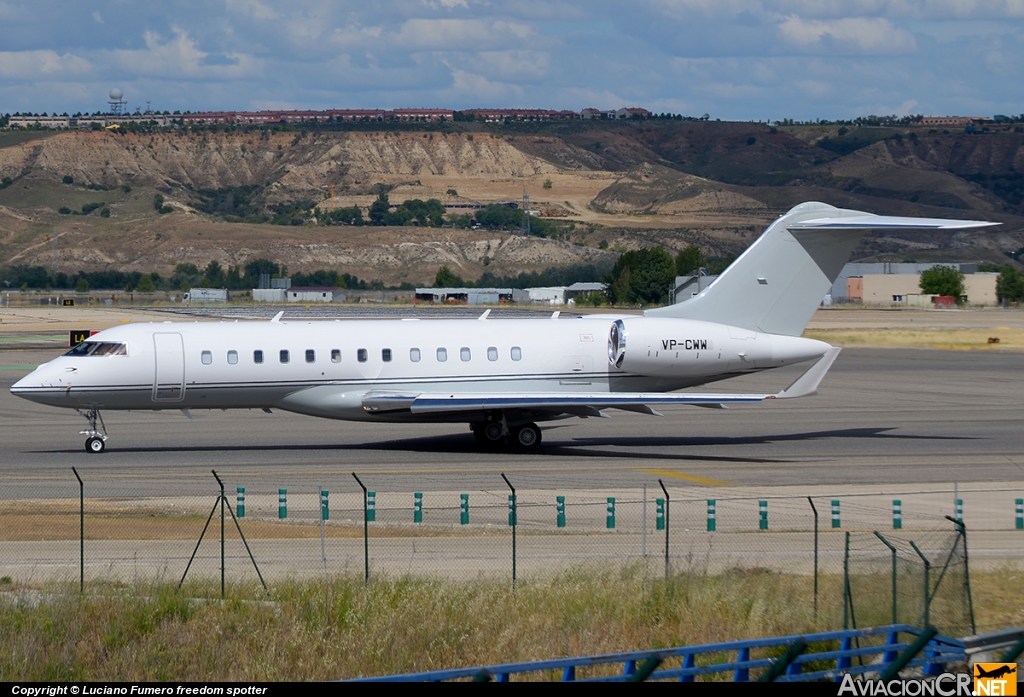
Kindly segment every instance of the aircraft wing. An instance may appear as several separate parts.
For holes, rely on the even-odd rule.
[[[796,398],[815,394],[818,386],[840,352],[841,348],[835,347],[830,349],[785,390],[775,394],[681,393],[519,393],[491,392],[469,393],[423,393],[409,394],[381,392],[370,392],[363,399],[363,409],[370,413],[383,413],[405,411],[418,414],[504,410],[524,410],[599,416],[602,409],[613,408],[657,415],[652,406],[680,404],[720,408],[730,404],[762,402],[766,400]]]

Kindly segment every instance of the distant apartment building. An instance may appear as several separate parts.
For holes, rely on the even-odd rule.
[[[923,116],[917,122],[919,125],[929,127],[938,127],[942,126],[946,127],[963,128],[975,124],[980,124],[994,121],[988,117],[967,116],[969,117],[953,116]]]
[[[519,121],[535,121],[566,120],[579,118],[578,113],[567,110],[527,109],[496,109],[475,108],[465,110],[461,113],[472,114],[478,121],[495,122],[508,120]]]
[[[9,118],[9,127],[14,128],[37,128],[60,129],[66,129],[71,127],[71,119],[68,115],[60,116],[15,115]]]

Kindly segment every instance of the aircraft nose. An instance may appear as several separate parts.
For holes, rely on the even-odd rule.
[[[53,403],[56,392],[62,388],[66,387],[63,380],[56,378],[52,366],[44,364],[16,382],[11,386],[10,391],[13,395],[32,401],[49,404]]]

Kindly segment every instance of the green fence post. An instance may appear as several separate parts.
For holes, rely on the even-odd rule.
[[[707,531],[711,532],[716,531],[717,520],[716,517],[716,499],[707,499]]]
[[[239,518],[245,517],[245,487],[237,487],[237,492],[236,515]]]
[[[606,529],[615,529],[615,497],[607,497],[607,510]]]
[[[287,494],[286,489],[280,487],[279,492],[279,512],[278,510],[279,519],[285,519],[287,516]]]
[[[367,491],[366,494],[367,497],[366,504],[365,518],[366,522],[374,522],[376,512],[375,508],[376,502],[376,491]]]
[[[832,528],[836,529],[841,527],[840,510],[840,500],[831,500],[832,510]]]
[[[902,513],[901,500],[893,500],[893,529],[902,529]]]
[[[423,513],[423,494],[420,492],[414,492],[414,523],[422,523]]]
[[[956,498],[955,513],[956,521],[962,523],[963,521],[963,500],[960,498]]]
[[[1015,528],[1019,530],[1024,530],[1024,499],[1018,497],[1015,501]]]
[[[892,544],[877,531],[873,533],[889,548],[891,555],[891,564],[892,604],[892,624],[897,624],[898,609],[897,576],[897,548]]]
[[[566,528],[565,505],[565,496],[556,496],[556,519],[558,528]]]
[[[329,520],[329,490],[320,490],[320,496],[321,518],[324,521]]]
[[[930,581],[929,577],[931,563],[919,548],[914,541],[910,541],[910,545],[923,561],[924,567],[924,627],[929,627],[931,594],[930,587]]]
[[[656,498],[656,530],[665,530],[665,499],[661,498]]]
[[[503,472],[499,473],[512,493],[509,496],[509,524],[512,529],[512,585],[513,591],[515,593],[517,576],[517,537],[516,490]]]
[[[768,510],[767,508],[768,504],[767,500],[759,500],[759,512],[760,516],[759,525],[759,530],[768,530]]]
[[[79,484],[80,494],[80,509],[79,513],[80,523],[80,593],[84,593],[84,483],[77,472],[76,468],[72,466],[72,470]]]
[[[468,493],[460,494],[460,525],[469,525],[469,497]]]
[[[352,475],[362,490],[364,495],[364,532],[363,536],[364,544],[364,585],[368,587],[369,579],[369,559],[368,536],[368,523],[372,520],[373,510],[371,507],[376,493],[368,491],[366,487],[359,478],[357,474],[353,471]]]

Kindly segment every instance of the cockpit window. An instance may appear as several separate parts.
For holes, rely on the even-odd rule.
[[[126,344],[122,343],[104,342],[81,342],[64,355],[71,356],[102,356],[127,355]]]

